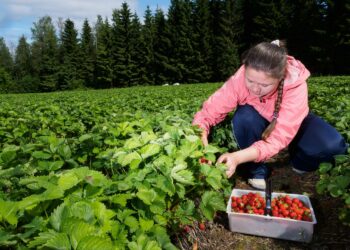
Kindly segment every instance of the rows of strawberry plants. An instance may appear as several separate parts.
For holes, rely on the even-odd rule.
[[[350,77],[318,77],[312,78],[309,82],[309,102],[311,110],[337,128],[338,131],[345,137],[348,142],[350,142],[350,97],[349,99],[350,91]]]
[[[96,249],[174,249],[171,239],[172,234],[195,223],[213,219],[217,211],[224,211],[232,186],[225,176],[224,166],[213,167],[199,160],[204,157],[213,162],[220,153],[235,147],[230,130],[230,116],[212,131],[212,145],[205,147],[201,144],[198,129],[190,125],[193,117],[203,101],[222,84],[199,84],[161,87],[136,87],[129,89],[82,91],[0,96],[0,245],[7,248]],[[318,84],[324,78],[314,78],[310,83],[311,106],[323,114],[327,113],[324,108],[329,108],[326,97],[322,100],[317,96]],[[348,136],[349,116],[342,122],[343,126],[333,119],[342,118],[330,116],[325,117],[340,130],[343,135]],[[339,84],[339,103],[346,92],[348,78],[336,79]],[[344,112],[349,112],[349,106],[339,104]],[[331,88],[327,81],[321,85]]]
[[[212,146],[202,147],[198,129],[190,126],[193,114],[208,93],[212,91],[213,86],[207,86],[207,93],[196,90],[201,94],[196,101],[191,101],[188,93],[189,85],[181,88],[173,89],[138,88],[110,91],[75,92],[19,96],[13,95],[1,96],[3,105],[0,109],[0,133],[1,137],[0,172],[0,245],[15,248],[92,249],[175,249],[170,239],[172,233],[198,221],[212,220],[217,210],[225,211],[225,197],[230,193],[231,185],[224,176],[223,166],[212,167],[199,161],[202,157],[215,161],[216,154],[222,152],[223,148]],[[171,98],[175,90],[180,98]]]

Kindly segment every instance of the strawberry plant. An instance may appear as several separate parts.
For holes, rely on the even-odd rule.
[[[346,225],[350,225],[350,155],[339,155],[335,157],[335,167],[330,163],[322,163],[319,168],[318,172],[320,176],[320,179],[317,184],[316,189],[318,193],[323,194],[328,194],[335,198],[343,199],[344,203],[344,207],[340,208],[339,215],[340,220]]]

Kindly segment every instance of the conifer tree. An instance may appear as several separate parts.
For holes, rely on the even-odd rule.
[[[0,67],[0,93],[8,93],[15,92],[15,90],[14,86],[13,81],[9,73],[1,66]]]
[[[212,77],[213,72],[211,66],[210,68],[212,57],[213,57],[212,50],[210,44],[211,31],[210,28],[210,19],[209,0],[198,0],[194,2],[192,22],[193,22],[193,44],[195,52],[195,65],[194,74],[196,79],[200,82],[205,82],[209,81]]]
[[[81,62],[82,64],[81,56],[81,52],[78,43],[78,33],[74,26],[74,22],[68,18],[64,24],[64,28],[62,34],[61,40],[62,56],[61,58],[62,62],[60,69],[60,74],[61,78],[59,83],[60,85],[60,89],[75,89],[83,86],[83,82],[81,74]]]
[[[169,36],[169,29],[165,17],[164,13],[161,9],[157,9],[155,15],[155,26],[154,45],[153,49],[154,53],[154,68],[155,76],[154,74],[155,84],[160,85],[165,83],[171,83],[171,78],[172,72],[176,71],[176,69],[171,63],[169,59],[171,54],[172,46]]]
[[[194,42],[191,15],[192,11],[190,1],[188,0],[172,0],[168,13],[168,18],[169,30],[171,30],[170,36],[172,47],[172,51],[170,59],[171,64],[175,67],[175,71],[172,72],[171,79],[174,82],[188,82],[197,81],[194,79],[194,74],[196,62],[195,63],[196,54],[194,48],[193,40]]]
[[[6,44],[4,39],[0,36],[0,93],[5,93],[14,92],[15,90],[14,83],[11,75],[13,71],[13,62],[9,49]]]
[[[9,49],[7,46],[3,37],[0,37],[0,67],[1,67],[10,75],[11,75],[13,71],[13,67],[14,63]]]
[[[323,50],[324,45],[322,41],[326,41],[327,39],[325,32],[324,14],[317,2],[318,1],[308,0],[303,1],[300,0],[296,1],[291,1],[288,7],[292,8],[290,17],[290,27],[288,31],[288,36],[287,40],[288,49],[292,55],[303,62],[312,73],[319,71],[318,61],[322,66],[324,55]],[[308,25],[304,25],[306,21]]]
[[[237,46],[239,57],[243,53],[247,46],[246,46],[245,42],[246,42],[244,38],[245,28],[244,10],[243,8],[245,0],[227,0],[229,5],[229,10],[231,14],[230,16],[231,20],[230,19],[232,34],[233,32],[233,38],[234,42]]]
[[[112,47],[113,61],[114,67],[113,69],[114,81],[118,87],[129,86],[131,85],[131,81],[129,77],[135,69],[135,65],[132,59],[131,26],[132,26],[131,21],[133,17],[129,8],[128,3],[124,2],[121,7],[121,9],[117,9],[113,10],[112,19],[113,19],[112,32]]]
[[[154,78],[155,74],[154,69],[154,53],[153,49],[154,45],[155,27],[155,23],[154,18],[150,9],[148,5],[144,17],[144,23],[141,28],[141,32],[140,51],[141,55],[140,68],[140,80],[143,85],[154,84]]]
[[[99,14],[95,27],[96,52],[95,70],[94,73],[94,88],[111,88],[115,87],[113,80],[113,68],[112,45],[111,47],[112,39],[112,34],[111,27],[107,18],[103,21],[101,16]]]
[[[269,0],[256,1],[256,8],[260,10],[253,18],[253,27],[254,32],[252,34],[252,42],[256,43],[264,41],[272,41],[272,40],[285,38],[282,34],[283,31],[286,30],[288,17],[282,10],[281,2],[276,0],[273,1]]]
[[[324,39],[327,41],[325,45],[329,58],[327,73],[339,74],[346,75],[350,74],[349,60],[350,56],[350,5],[349,1],[345,0],[330,0],[326,1],[322,1],[322,7],[325,7],[327,13],[326,26],[326,30],[325,34],[328,39]]]
[[[131,69],[131,74],[129,75],[130,81],[130,86],[144,84],[141,80],[141,75],[145,75],[144,73],[145,71],[143,63],[142,64],[143,58],[143,54],[141,28],[142,26],[136,13],[134,13],[131,21],[130,32],[130,43],[131,65],[129,66]]]
[[[225,15],[223,21],[224,25],[223,33],[226,37],[226,41],[227,45],[225,48],[222,59],[228,62],[223,69],[223,73],[224,79],[230,76],[239,68],[240,64],[240,56],[239,51],[240,43],[238,37],[240,33],[240,27],[237,27],[237,23],[240,19],[236,17],[236,14],[237,4],[235,0],[227,0],[224,7]]]
[[[18,43],[16,50],[15,57],[14,75],[17,83],[18,92],[34,92],[38,91],[37,87],[37,83],[38,79],[33,77],[32,57],[31,56],[30,45],[24,36],[21,36]]]
[[[22,35],[19,40],[18,43],[15,54],[15,79],[18,80],[22,78],[27,75],[31,75],[32,73],[31,57],[30,46],[27,42],[26,38]]]
[[[34,76],[39,78],[39,82],[38,91],[52,91],[56,90],[57,78],[58,66],[58,62],[57,58],[58,52],[56,31],[50,16],[45,16],[41,18],[40,17],[39,21],[34,23],[34,27],[32,29],[32,49],[31,47],[33,62]]]
[[[239,64],[238,46],[234,43],[234,35],[231,28],[233,20],[231,16],[232,14],[230,10],[232,8],[229,2],[223,2],[219,0],[212,0],[211,3],[212,23],[212,27],[213,35],[211,40],[212,48],[214,56],[212,62],[213,76],[212,81],[225,81],[238,68]]]
[[[94,38],[92,32],[92,30],[87,19],[85,19],[83,25],[81,38],[81,42],[80,44],[82,56],[81,57],[81,78],[82,78],[84,82],[84,86],[91,87],[93,87],[94,75],[94,66],[96,55],[95,47],[94,42]]]

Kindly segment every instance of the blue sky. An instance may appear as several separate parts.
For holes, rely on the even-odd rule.
[[[13,50],[17,43],[20,36],[25,35],[29,42],[31,35],[31,28],[33,27],[33,23],[38,21],[40,17],[47,15],[51,16],[55,25],[60,17],[64,20],[68,18],[74,21],[76,29],[80,32],[82,23],[86,17],[92,26],[95,23],[97,15],[110,18],[113,10],[119,8],[123,2],[127,2],[132,12],[136,12],[141,21],[143,20],[144,12],[148,4],[153,12],[156,10],[157,6],[166,12],[170,4],[170,0],[0,0],[0,37],[4,38],[8,46]]]

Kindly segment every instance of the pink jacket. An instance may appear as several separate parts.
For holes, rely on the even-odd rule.
[[[296,134],[303,120],[307,115],[309,111],[308,102],[308,94],[306,80],[311,74],[301,62],[290,56],[287,57],[287,70],[284,85],[282,101],[276,126],[266,141],[261,140],[255,142],[252,146],[258,150],[259,154],[256,162],[264,161],[275,155],[289,144]],[[274,109],[274,104],[276,99],[277,91],[269,95],[265,96],[261,100],[257,97],[250,94],[244,82],[245,74],[245,68],[243,64],[237,72],[226,81],[226,83],[205,101],[201,110],[195,114],[192,124],[198,125],[209,133],[211,127],[221,122],[226,116],[230,112],[238,105],[248,104],[254,107],[262,117],[271,122]]]

